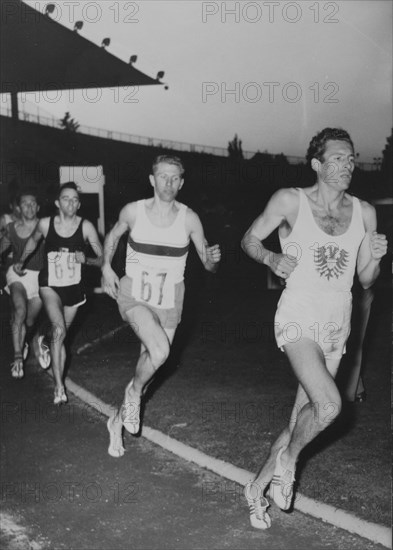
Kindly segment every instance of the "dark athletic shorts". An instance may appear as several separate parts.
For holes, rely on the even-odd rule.
[[[163,328],[176,329],[181,320],[181,316],[183,307],[184,293],[184,281],[180,282],[175,285],[175,307],[170,309],[161,309],[150,306],[144,302],[138,301],[131,295],[132,285],[132,279],[125,275],[120,281],[120,286],[117,301],[120,314],[124,320],[128,322],[126,313],[136,306],[142,305],[157,315]]]
[[[75,285],[59,287],[49,286],[39,288],[50,288],[56,292],[59,296],[61,300],[63,306],[72,307],[78,307],[82,305],[86,302],[86,295],[83,288],[80,284]]]

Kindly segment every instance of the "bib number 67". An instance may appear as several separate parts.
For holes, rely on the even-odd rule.
[[[167,273],[158,273],[154,275],[148,274],[150,273],[146,271],[142,271],[141,275],[141,279],[140,296],[142,300],[149,303],[153,299],[154,303],[159,306],[162,305],[164,295],[164,291],[163,293]],[[155,289],[157,294],[154,297],[153,295]],[[154,278],[152,282],[152,277]]]

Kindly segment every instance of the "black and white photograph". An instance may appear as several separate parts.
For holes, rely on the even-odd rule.
[[[328,550],[381,550],[392,547],[391,343],[392,339],[393,209],[392,2],[388,0],[136,0],[0,0],[0,72],[0,354],[0,546],[6,550]]]

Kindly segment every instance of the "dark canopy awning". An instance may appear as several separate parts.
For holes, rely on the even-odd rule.
[[[148,76],[77,33],[66,28],[48,16],[39,12],[19,0],[10,2],[1,2],[1,67],[2,93],[11,93],[54,90],[120,86],[139,86],[161,84],[158,80]]]

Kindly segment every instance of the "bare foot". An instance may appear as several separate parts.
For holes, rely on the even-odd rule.
[[[107,422],[107,427],[109,432],[110,438],[110,443],[108,449],[109,455],[113,457],[118,458],[124,455],[125,450],[123,446],[122,429],[122,423],[115,420],[115,417],[110,417]]]

